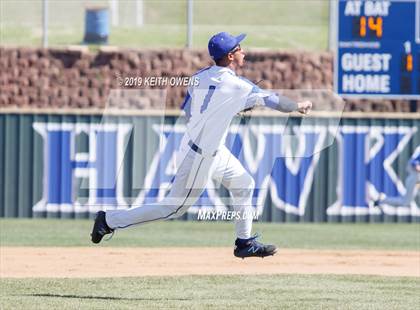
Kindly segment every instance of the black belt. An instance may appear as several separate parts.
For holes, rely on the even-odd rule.
[[[201,155],[206,155],[202,153],[205,153],[200,147],[190,140],[188,143],[188,144],[192,150]],[[217,150],[215,151],[211,154],[210,155],[214,157],[217,153]]]

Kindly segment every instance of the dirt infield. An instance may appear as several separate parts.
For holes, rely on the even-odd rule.
[[[56,278],[67,277],[75,278],[96,277],[155,276],[196,275],[257,274],[354,274],[420,277],[420,252],[410,251],[396,251],[310,250],[286,249],[280,250],[274,257],[242,259],[235,258],[232,254],[232,248],[119,248],[81,247],[77,248],[31,247],[1,247],[0,252],[0,277],[16,278],[37,277],[52,277]]]

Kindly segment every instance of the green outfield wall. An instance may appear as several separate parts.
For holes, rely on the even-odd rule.
[[[226,145],[255,179],[254,204],[261,221],[278,222],[420,222],[420,202],[419,194],[409,206],[385,206],[380,210],[369,203],[381,193],[390,196],[405,195],[406,163],[420,144],[420,116],[412,114],[330,114],[316,113],[305,119],[261,112],[237,117],[229,130]],[[181,142],[185,127],[185,120],[174,110],[163,115],[156,111],[108,111],[104,114],[100,111],[89,110],[47,111],[2,109],[0,115],[0,217],[89,218],[99,209],[122,208],[160,200],[169,188],[175,172],[174,155]],[[196,219],[200,209],[229,210],[229,192],[225,189],[211,183],[200,199],[181,219]]]

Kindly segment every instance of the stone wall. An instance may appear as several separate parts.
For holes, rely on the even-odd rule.
[[[167,77],[190,76],[198,70],[213,63],[205,50],[137,50],[86,52],[80,50],[60,49],[0,48],[0,107],[79,108],[99,108],[110,107],[143,109],[150,108],[162,108],[164,103],[168,108],[177,108],[181,105],[187,87],[138,86],[132,87],[121,86],[120,82],[129,77]],[[247,65],[238,73],[255,82],[260,81],[259,86],[270,89],[333,89],[333,56],[329,53],[292,52],[272,51],[248,51],[246,57]],[[382,100],[378,101],[368,100],[346,100],[346,111],[409,111],[409,101]],[[126,88],[132,88],[130,92],[120,92]],[[322,109],[335,108],[332,106],[323,106]]]

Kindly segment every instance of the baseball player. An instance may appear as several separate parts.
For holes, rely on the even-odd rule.
[[[420,146],[418,146],[410,159],[407,164],[407,169],[408,175],[405,180],[405,184],[406,192],[404,196],[388,197],[381,196],[378,200],[374,201],[374,206],[380,207],[384,204],[388,205],[409,207],[411,203],[414,199],[416,195],[417,191],[416,183],[420,183]]]
[[[299,111],[305,115],[312,107],[312,103],[308,101],[297,103],[279,94],[261,89],[250,81],[237,75],[235,71],[244,65],[245,54],[240,45],[246,35],[232,36],[224,31],[215,35],[209,40],[208,47],[209,54],[216,64],[201,70],[193,76],[199,81],[198,86],[192,86],[188,90],[183,106],[187,119],[186,132],[183,138],[176,157],[177,171],[168,195],[159,203],[144,205],[122,210],[98,211],[91,236],[92,243],[99,243],[104,235],[111,233],[116,229],[162,220],[177,218],[186,212],[198,199],[203,192],[210,177],[224,185],[232,194],[234,211],[241,216],[235,216],[236,237],[234,255],[242,258],[254,256],[261,257],[272,255],[276,252],[276,246],[263,244],[257,240],[257,236],[251,236],[253,216],[248,216],[253,213],[252,196],[254,189],[254,180],[237,159],[224,144],[231,121],[239,112],[261,104],[273,109],[285,112]]]

